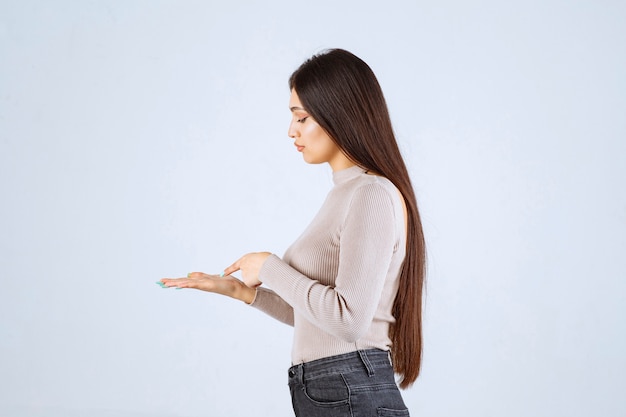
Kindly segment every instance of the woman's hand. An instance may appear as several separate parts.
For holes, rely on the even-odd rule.
[[[249,304],[253,302],[256,294],[256,290],[247,286],[241,281],[231,276],[210,275],[199,272],[194,272],[189,274],[186,278],[163,278],[160,281],[164,287],[180,288],[191,288],[215,293],[228,296],[245,302]]]
[[[255,288],[261,285],[262,283],[259,279],[259,273],[261,268],[266,260],[272,253],[267,252],[259,252],[255,253],[250,253],[243,256],[229,267],[225,269],[224,274],[229,275],[240,270],[243,281],[245,285],[251,288]]]

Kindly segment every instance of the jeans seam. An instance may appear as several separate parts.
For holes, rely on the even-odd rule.
[[[351,387],[350,385],[345,378],[343,373],[340,374],[340,375],[348,391],[348,407],[350,412],[350,416],[353,417],[352,403],[351,399],[352,393]]]

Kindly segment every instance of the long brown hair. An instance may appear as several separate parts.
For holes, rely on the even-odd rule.
[[[398,294],[395,299],[392,312],[396,321],[390,330],[391,348],[395,372],[401,376],[400,387],[404,389],[410,386],[419,375],[422,355],[422,295],[425,277],[426,254],[424,236],[415,195],[408,172],[396,141],[384,96],[374,73],[366,63],[351,53],[341,49],[332,49],[313,56],[302,64],[289,78],[289,87],[296,91],[304,108],[329,135],[348,158],[363,168],[387,178],[396,186],[404,198],[407,208],[407,250],[400,277]]]

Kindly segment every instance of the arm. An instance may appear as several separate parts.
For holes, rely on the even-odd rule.
[[[227,278],[240,282],[230,275],[236,271],[241,270],[243,279],[245,283],[244,287],[248,289],[254,289],[255,293],[251,300],[246,300],[247,303],[264,312],[274,318],[288,325],[293,326],[294,321],[292,307],[287,303],[276,293],[268,289],[258,288],[262,283],[258,280],[258,274],[260,269],[266,260],[271,254],[268,252],[258,252],[244,255],[232,265],[226,268],[224,272]]]
[[[242,301],[264,312],[274,318],[288,325],[293,326],[293,309],[273,291],[262,288],[251,288],[247,286],[241,281],[232,276],[221,277],[218,275],[210,275],[198,272],[188,274],[187,278],[164,278],[157,282],[160,285],[165,288],[175,288],[179,289],[188,288],[196,289],[228,296],[235,299]]]
[[[391,197],[383,187],[375,184],[360,187],[355,193],[341,232],[339,265],[334,287],[324,285],[303,275],[274,255],[270,255],[264,262],[259,272],[259,280],[267,284],[285,301],[312,323],[337,337],[349,342],[357,340],[367,332],[379,302],[396,241],[396,223],[394,207]]]

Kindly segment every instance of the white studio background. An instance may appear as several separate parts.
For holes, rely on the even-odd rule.
[[[240,303],[202,292],[163,290],[153,283],[161,277],[183,276],[190,271],[218,272],[247,251],[267,250],[281,254],[312,218],[332,184],[329,167],[305,165],[286,134],[289,119],[287,77],[307,56],[329,47],[344,47],[365,59],[379,76],[417,190],[429,247],[429,267],[424,366],[420,380],[403,395],[414,416],[625,416],[626,376],[626,98],[625,3],[618,1],[368,1],[272,2],[236,1],[56,1],[0,0],[0,415],[15,417],[106,417],[291,416],[286,379],[292,330]]]

